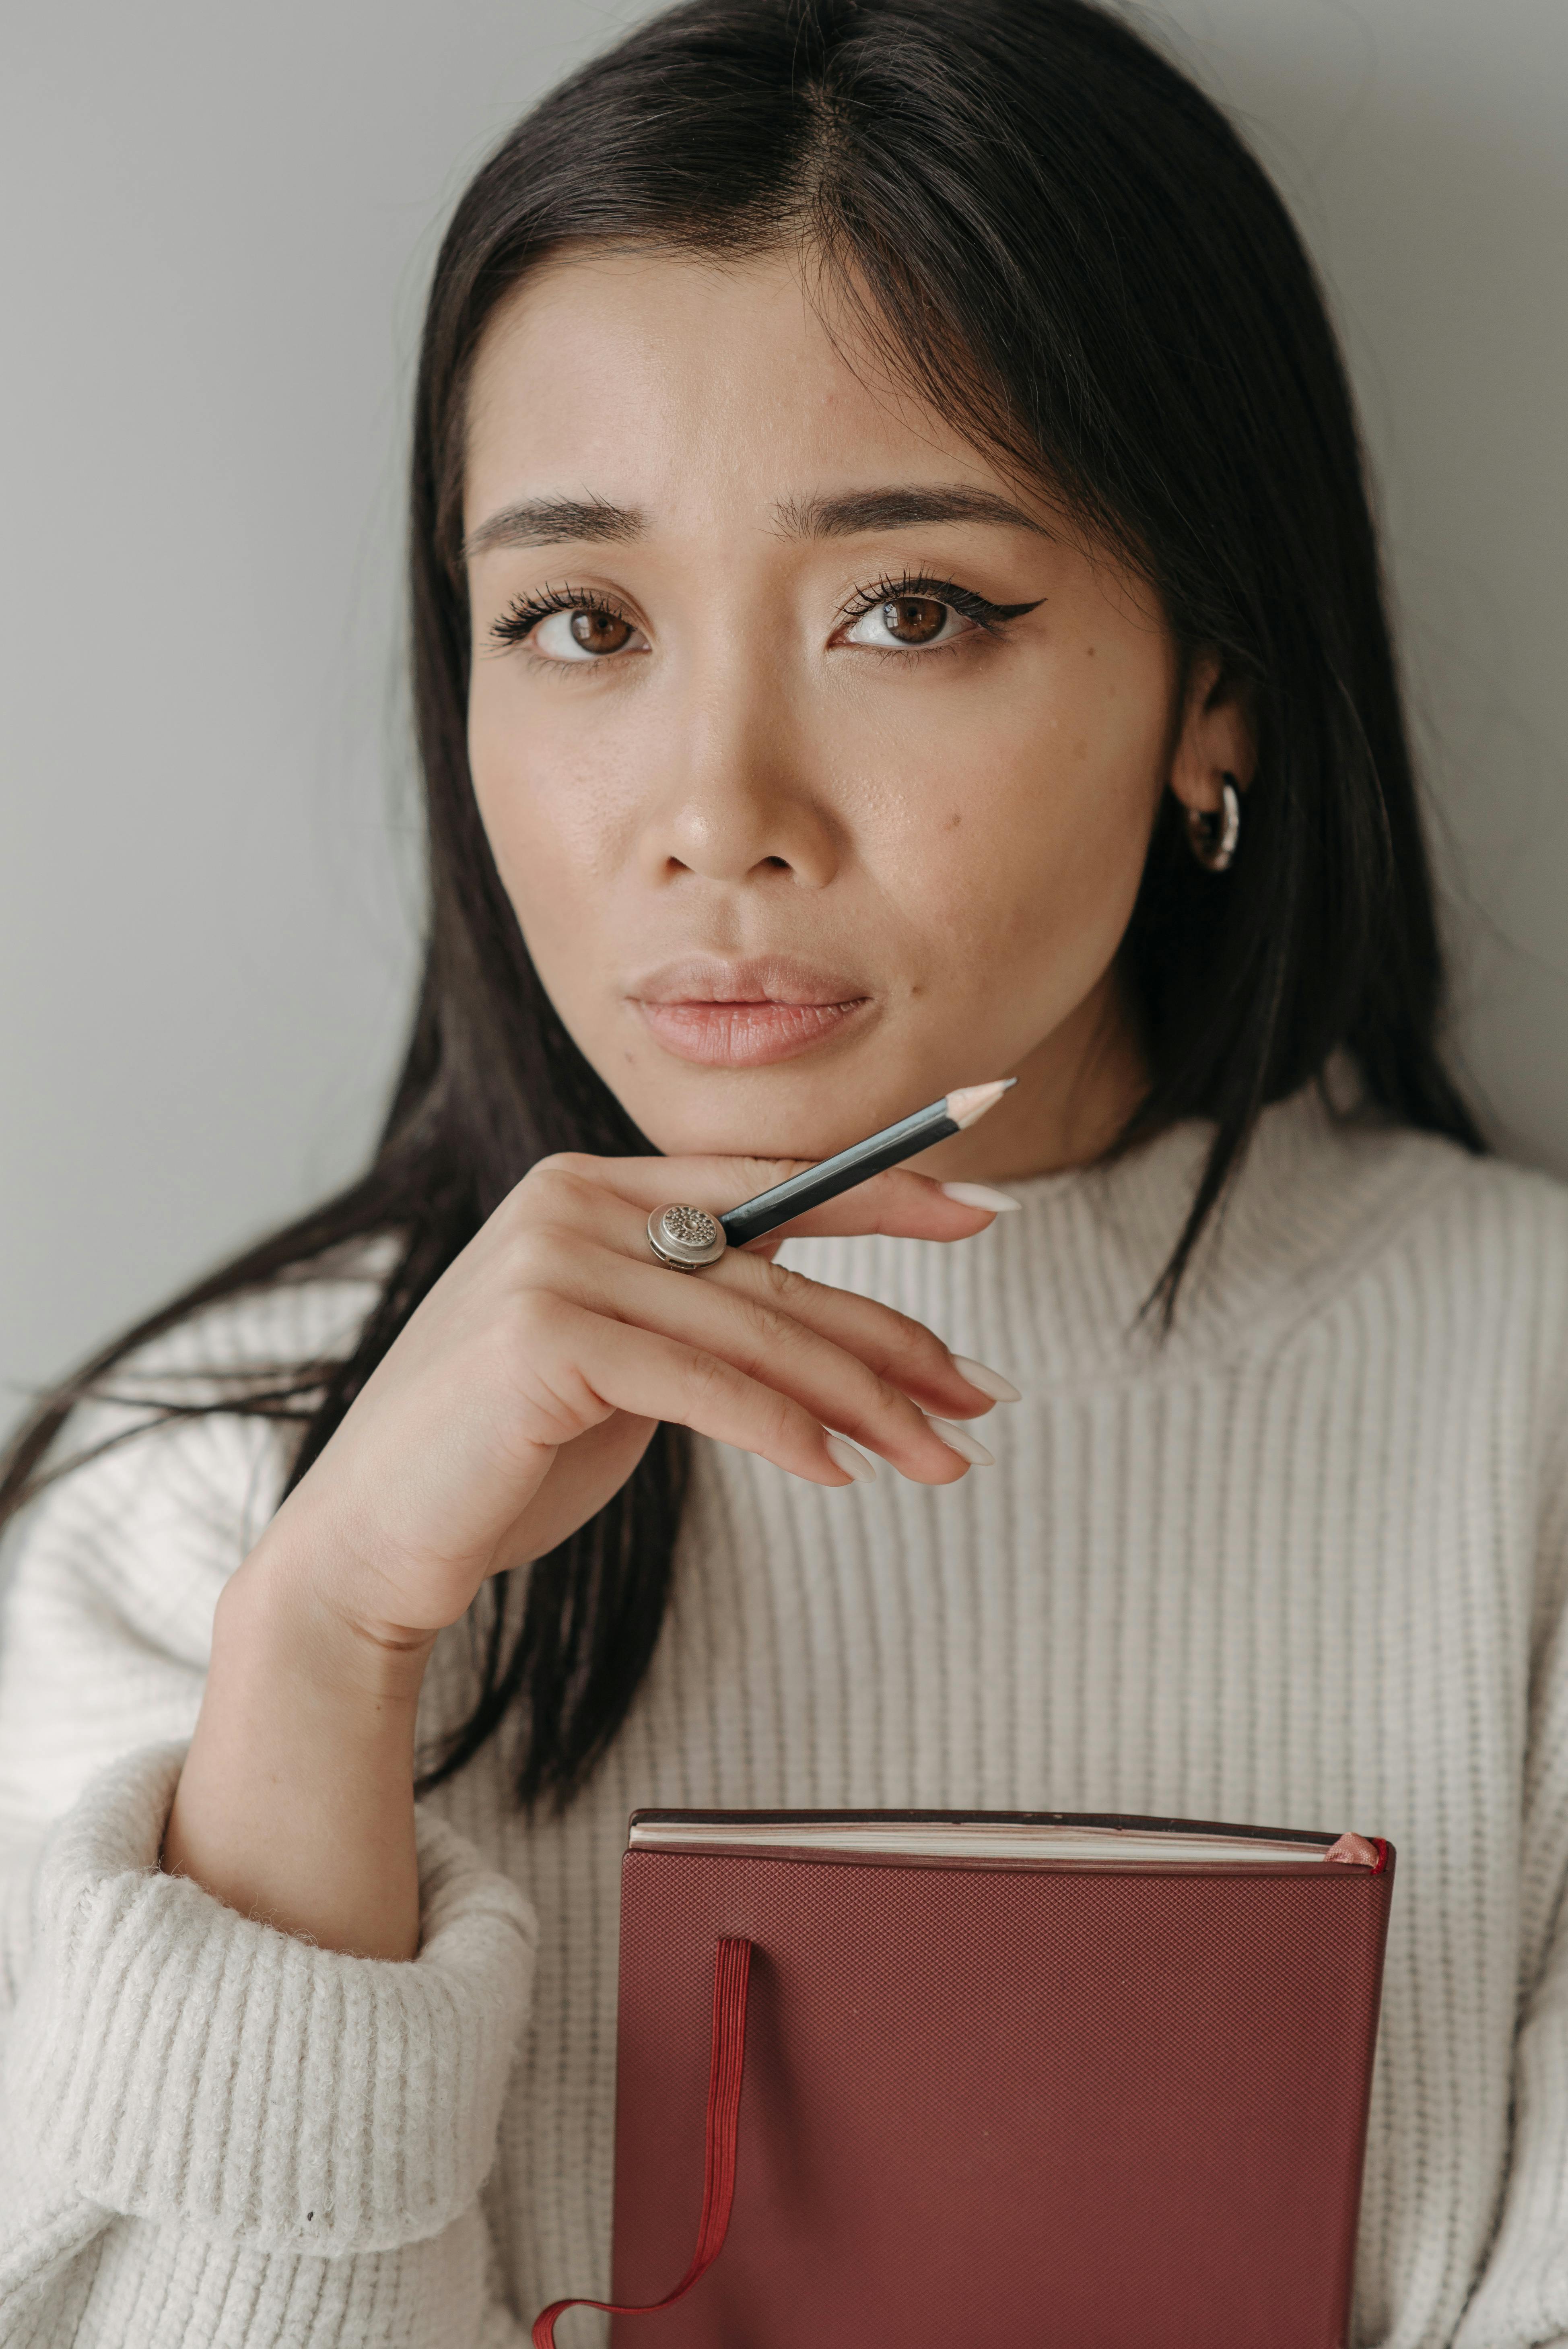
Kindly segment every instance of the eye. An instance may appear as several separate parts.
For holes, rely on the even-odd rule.
[[[944,578],[907,573],[896,577],[883,577],[861,592],[841,613],[841,629],[832,641],[873,649],[884,654],[913,654],[976,636],[999,638],[1007,624],[1037,609],[1041,600],[999,605],[972,589]]]
[[[544,661],[566,665],[591,663],[622,652],[648,650],[645,634],[621,612],[596,596],[563,587],[518,599],[490,628],[491,640],[500,648],[526,643],[531,656]]]
[[[845,632],[844,641],[881,649],[921,650],[971,633],[980,623],[937,596],[904,593],[887,597],[861,611]]]
[[[537,657],[559,660],[576,661],[591,660],[624,650],[639,632],[623,616],[602,607],[582,607],[551,613],[531,629],[529,641]]]

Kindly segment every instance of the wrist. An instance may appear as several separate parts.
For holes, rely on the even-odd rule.
[[[214,1619],[214,1665],[222,1647],[268,1657],[273,1670],[332,1700],[397,1713],[414,1709],[437,1634],[383,1623],[354,1602],[352,1578],[324,1546],[308,1546],[281,1516],[272,1524],[223,1589]]]
[[[201,1708],[166,1830],[161,1863],[167,1872],[189,1877],[237,1912],[347,1954],[403,1960],[418,1947],[419,1901],[414,1821],[415,1749],[419,1684],[434,1635],[406,1644],[382,1642],[334,1603],[328,1561],[269,1531],[222,1592],[214,1618],[211,1658]]]

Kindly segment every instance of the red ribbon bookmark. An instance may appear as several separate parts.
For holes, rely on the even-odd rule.
[[[583,2306],[618,2315],[649,2313],[673,2306],[701,2278],[723,2247],[730,2217],[736,2178],[738,2109],[742,2080],[751,1943],[741,1939],[724,1939],[717,1945],[715,1967],[711,2064],[707,2109],[704,2192],[696,2250],[686,2273],[665,2297],[650,2304],[628,2306],[586,2299],[562,2299],[545,2307],[534,2321],[531,2336],[534,2349],[556,2349],[554,2329],[557,2317],[573,2307]]]

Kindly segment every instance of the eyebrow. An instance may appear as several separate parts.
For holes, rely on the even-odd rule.
[[[1028,530],[1039,535],[1051,536],[1047,527],[1020,506],[996,492],[967,485],[888,486],[818,498],[782,501],[774,508],[781,533],[791,538],[825,539],[951,522],[975,522]],[[523,547],[571,543],[624,543],[642,537],[648,524],[643,512],[598,500],[549,497],[520,502],[496,512],[472,533],[462,547],[465,561],[494,547]]]
[[[549,497],[520,502],[498,512],[478,527],[464,543],[462,552],[465,561],[493,547],[520,547],[566,543],[629,541],[643,535],[646,518],[637,510],[615,506],[594,497],[585,500]]]
[[[1044,524],[1009,499],[982,488],[956,485],[896,486],[850,492],[836,497],[784,502],[776,509],[780,527],[787,535],[807,538],[830,538],[950,522],[975,522],[1025,528],[1042,535],[1050,535]]]

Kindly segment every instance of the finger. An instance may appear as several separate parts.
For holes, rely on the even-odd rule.
[[[967,1196],[955,1198],[936,1178],[903,1167],[879,1174],[779,1227],[762,1246],[793,1236],[868,1235],[954,1239],[974,1236],[1017,1204],[986,1185],[961,1185]],[[713,1157],[605,1159],[564,1153],[541,1163],[524,1181],[531,1186],[560,1176],[607,1191],[648,1213],[676,1202],[701,1206],[717,1216],[807,1169],[814,1161]]]
[[[697,1276],[704,1285],[735,1285],[766,1311],[778,1311],[793,1294],[810,1327],[859,1355],[876,1373],[944,1416],[966,1420],[985,1414],[997,1400],[1017,1399],[1010,1381],[981,1364],[976,1379],[925,1326],[881,1304],[772,1265],[772,1246],[765,1240],[758,1248],[731,1251]],[[517,1193],[520,1226],[511,1252],[511,1266],[524,1287],[549,1289],[562,1286],[584,1241],[670,1278],[667,1267],[654,1268],[641,1206],[558,1161],[539,1171],[525,1216]],[[621,1309],[614,1288],[602,1280],[580,1295],[596,1309],[614,1313]],[[653,1299],[652,1321],[660,1321],[659,1305],[673,1309],[677,1300],[661,1290],[643,1291]]]
[[[824,1486],[844,1486],[857,1479],[831,1456],[827,1428],[798,1401],[751,1378],[724,1358],[655,1330],[615,1321],[585,1308],[562,1302],[566,1368],[552,1370],[550,1402],[555,1409],[594,1420],[603,1410],[627,1412],[638,1417],[668,1421],[769,1460],[787,1472]]]
[[[1000,1401],[1018,1400],[1017,1390],[1000,1373],[953,1353],[945,1342],[921,1321],[878,1300],[816,1280],[748,1249],[731,1252],[702,1275],[703,1286],[731,1285],[769,1310],[785,1310],[830,1342],[854,1353],[873,1372],[912,1397],[924,1411],[965,1420],[982,1416]]]
[[[722,1214],[725,1208],[714,1180],[716,1170],[762,1164],[738,1160],[605,1160],[562,1155],[542,1162],[517,1186],[500,1212],[500,1223],[512,1230],[570,1229],[617,1245],[638,1260],[652,1260],[645,1198],[656,1207],[680,1201]],[[973,1236],[993,1222],[1005,1196],[997,1192],[995,1210],[950,1197],[934,1179],[898,1168],[882,1174],[767,1236],[745,1252],[769,1254],[791,1236],[872,1235],[950,1239]],[[774,1161],[766,1171],[781,1178],[789,1165]]]
[[[923,1408],[902,1386],[771,1298],[751,1293],[756,1282],[723,1283],[673,1275],[665,1268],[629,1263],[610,1250],[579,1249],[568,1278],[573,1302],[724,1361],[748,1379],[786,1396],[822,1423],[885,1458],[913,1482],[949,1483],[963,1474],[972,1453],[937,1431]],[[923,1380],[934,1409],[978,1415],[965,1382],[953,1372],[944,1381],[934,1371],[946,1349],[913,1322],[902,1347],[897,1330],[885,1330],[877,1350],[886,1357],[913,1362],[917,1351],[927,1367]],[[771,1286],[798,1279],[758,1266]],[[895,1324],[901,1318],[872,1304],[870,1314]]]

